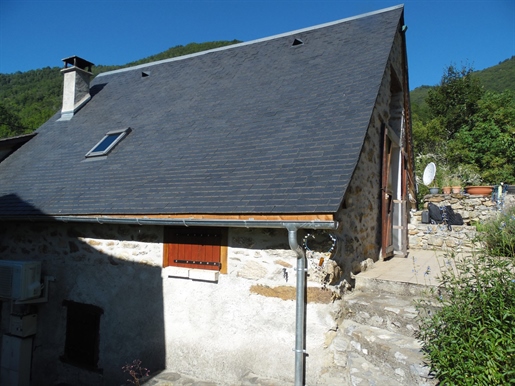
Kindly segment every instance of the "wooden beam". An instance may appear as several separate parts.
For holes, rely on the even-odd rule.
[[[334,221],[334,214],[321,214],[156,214],[158,215],[150,214],[113,214],[105,215],[107,214],[97,215],[93,214],[83,215],[78,215],[73,217],[98,218],[130,218],[153,219],[175,219],[198,220],[220,220],[271,221]]]

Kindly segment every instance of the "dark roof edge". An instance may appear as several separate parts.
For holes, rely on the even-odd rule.
[[[97,78],[102,76],[146,68],[156,65],[182,60],[211,53],[235,48],[275,39],[322,28],[327,27],[349,21],[387,12],[404,7],[404,4],[398,5],[371,12],[366,13],[346,18],[331,22],[325,23],[310,27],[291,31],[275,35],[235,44],[195,53],[162,60],[139,65],[106,72],[98,74]]]
[[[37,133],[33,132],[33,133],[22,135],[17,136],[13,137],[5,138],[0,139],[0,148],[8,147],[22,143],[21,144],[28,142],[31,138],[35,136]]]

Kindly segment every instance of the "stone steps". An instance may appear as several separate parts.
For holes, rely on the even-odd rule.
[[[347,384],[354,386],[397,386],[402,385],[403,380],[400,374],[395,374],[395,371],[391,371],[383,366],[376,366],[357,353],[349,353],[348,363],[348,367],[350,382]]]
[[[418,329],[417,319],[418,313],[416,306],[416,301],[420,298],[409,296],[403,296],[386,293],[370,293],[354,292],[346,296],[344,315],[344,319],[354,321],[361,324],[383,329],[391,332],[408,335],[413,335]]]
[[[385,369],[391,369],[399,376],[399,380],[408,380],[407,384],[417,384],[415,377],[427,376],[429,372],[427,368],[424,371],[424,359],[421,349],[421,344],[416,338],[392,332],[379,328],[361,324],[353,321],[345,321],[342,326],[345,334],[350,338],[350,344],[356,353],[366,358],[368,362],[372,363]]]
[[[360,275],[356,275],[356,288],[363,287],[363,292],[357,289],[344,295],[343,320],[329,348],[333,350],[334,364],[344,369],[343,378],[347,381],[341,385],[367,386],[372,385],[391,386],[432,386],[438,383],[431,376],[422,351],[421,342],[415,338],[418,328],[418,311],[416,301],[423,299],[431,287],[397,281],[366,278],[366,285],[360,282]]]
[[[420,342],[412,336],[396,333],[380,328],[359,323],[352,320],[344,320],[340,327],[340,332],[333,342],[332,347],[335,355],[335,363],[340,363],[345,370],[345,376],[351,385],[382,385],[413,386],[417,385],[424,386],[435,385],[436,381],[429,376],[429,368],[425,365]]]
[[[387,294],[399,296],[419,298],[428,294],[432,287],[431,285],[419,284],[404,282],[396,282],[386,279],[364,277],[357,275],[355,282],[355,287],[354,291],[358,291],[362,293],[373,293],[377,296],[380,294]]]

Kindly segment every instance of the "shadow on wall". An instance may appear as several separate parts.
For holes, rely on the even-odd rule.
[[[56,280],[49,283],[49,297],[46,303],[19,305],[12,306],[12,300],[2,299],[1,336],[9,332],[10,318],[25,314],[37,314],[37,332],[32,338],[32,356],[31,385],[121,385],[130,377],[122,371],[122,366],[136,359],[141,360],[143,366],[154,372],[165,368],[165,346],[161,266],[162,230],[158,227],[57,222],[14,195],[0,197],[0,209],[10,207],[12,213],[26,213],[31,219],[15,221],[0,218],[0,259],[5,260],[28,260],[42,262],[42,276],[52,276]]]

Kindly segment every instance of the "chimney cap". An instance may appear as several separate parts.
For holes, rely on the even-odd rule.
[[[87,71],[91,72],[91,68],[94,64],[84,59],[77,56],[72,56],[62,59],[64,63],[64,68],[67,68],[68,66],[69,65],[77,67],[83,70],[87,70]]]

